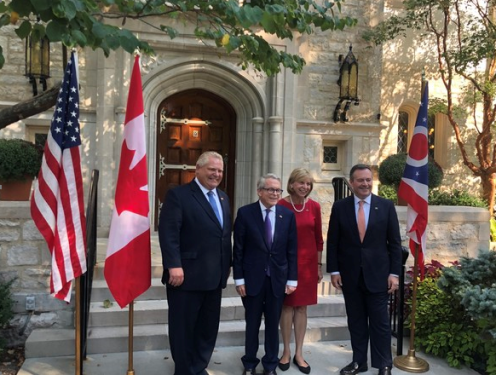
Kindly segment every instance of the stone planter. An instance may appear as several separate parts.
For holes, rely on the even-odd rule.
[[[6,182],[0,181],[0,201],[28,201],[30,197],[32,183],[33,179],[29,179],[22,181],[10,181]]]

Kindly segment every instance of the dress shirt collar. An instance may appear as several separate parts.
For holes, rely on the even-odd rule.
[[[209,191],[212,191],[215,198],[218,195],[216,191],[216,189],[210,190],[205,188],[199,181],[196,177],[195,177],[194,181],[196,182],[202,191],[205,196],[206,196]]]
[[[361,199],[354,195],[354,202],[356,206],[360,200],[362,200],[370,206],[371,202],[371,200],[372,194],[371,194],[364,199]]]

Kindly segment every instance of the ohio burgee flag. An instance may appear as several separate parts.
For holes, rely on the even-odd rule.
[[[414,131],[409,150],[406,164],[403,176],[399,187],[398,196],[405,200],[408,204],[407,211],[407,225],[406,227],[407,235],[410,239],[409,244],[410,249],[413,255],[415,255],[415,243],[420,246],[418,254],[418,264],[423,278],[424,271],[424,258],[423,253],[426,248],[426,231],[428,220],[428,84],[426,84],[423,93]]]

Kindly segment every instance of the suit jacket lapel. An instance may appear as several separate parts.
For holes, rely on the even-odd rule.
[[[267,249],[268,252],[270,249],[267,242],[265,234],[264,220],[264,216],[260,208],[260,205],[259,200],[252,205],[253,209],[253,215],[254,221],[259,229],[262,238]],[[273,238],[273,242],[274,244],[274,240]]]
[[[213,210],[202,191],[197,184],[194,180],[190,182],[190,186],[192,190],[192,193],[193,197],[205,211],[210,218],[215,222],[217,226],[221,227],[219,222]]]
[[[354,233],[354,237],[358,239],[358,241],[360,237],[359,235],[357,219],[356,214],[356,210],[354,196],[350,196],[349,198],[345,198],[349,200],[347,203],[348,207],[346,211],[348,211],[348,215],[349,227],[352,228],[352,229]]]

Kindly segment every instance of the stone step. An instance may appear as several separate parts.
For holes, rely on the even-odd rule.
[[[112,306],[105,308],[102,302],[93,302],[90,306],[90,315],[89,324],[90,328],[97,327],[128,326],[128,307],[122,309],[114,302]],[[146,300],[142,301],[135,301],[134,306],[134,325],[163,324],[168,323],[168,305],[166,300]],[[342,296],[335,295],[333,296],[318,296],[318,304],[308,307],[308,317],[340,317],[345,316],[345,311],[344,302]],[[222,297],[221,321],[232,321],[244,319],[244,308],[240,297]]]
[[[75,331],[71,329],[52,329],[38,329],[33,331],[26,342],[25,349],[26,358],[33,358],[63,356],[73,356],[75,352]],[[124,326],[116,327],[94,327],[89,329],[87,347],[87,354],[96,354],[128,352],[128,328]],[[308,319],[305,341],[310,342],[332,341],[339,340],[349,340],[346,317],[317,317]],[[167,334],[168,328],[166,324],[134,325],[133,346],[135,351],[164,350],[169,348]],[[231,346],[243,346],[245,337],[245,323],[241,320],[235,321],[221,321],[216,345],[220,347]],[[264,325],[263,322],[260,329],[260,338],[263,343]]]
[[[151,300],[159,300],[166,299],[166,289],[159,278],[152,278],[151,287],[143,294],[136,298],[136,301]],[[91,297],[91,302],[102,302],[106,300],[115,301],[104,279],[94,279],[92,288]],[[322,281],[318,286],[317,294],[320,296],[331,295],[335,294],[335,291],[330,282],[331,281]],[[233,279],[229,278],[226,288],[223,290],[222,294],[223,298],[239,297],[235,289],[235,284]]]

